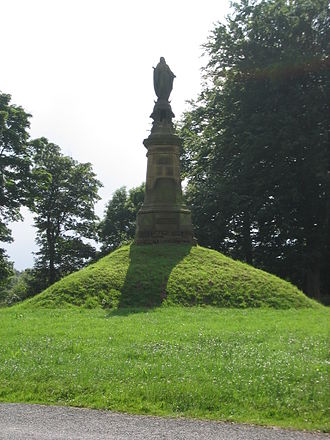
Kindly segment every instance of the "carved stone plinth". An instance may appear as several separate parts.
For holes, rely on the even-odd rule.
[[[181,141],[179,137],[173,134],[151,134],[149,138],[145,139],[144,144],[148,150],[147,157],[148,157],[146,187],[145,198],[143,206],[137,216],[137,224],[135,241],[137,244],[160,243],[168,242],[171,243],[193,243],[193,232],[190,212],[184,204],[182,198],[182,193],[180,175],[180,163],[179,161]]]

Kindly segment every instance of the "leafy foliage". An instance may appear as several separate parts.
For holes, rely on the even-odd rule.
[[[122,187],[115,191],[112,198],[109,202],[106,209],[105,218],[100,222],[99,229],[99,238],[102,244],[101,252],[104,255],[117,248],[124,243],[134,238],[136,225],[136,219],[137,213],[142,206],[144,199],[145,185],[144,183],[139,186],[131,189],[127,191],[126,187]]]
[[[7,256],[4,250],[0,248],[0,304],[1,302],[2,296],[1,294],[2,290],[6,288],[8,281],[13,274],[13,266],[11,262],[9,261]]]
[[[29,121],[30,116],[20,107],[10,103],[11,95],[0,93],[0,242],[10,242],[12,239],[10,230],[8,227],[8,222],[22,219],[19,211],[21,204],[26,204],[29,176],[29,164],[30,166],[29,154],[27,146]],[[0,249],[0,283],[5,281],[11,273],[11,266],[3,249]]]
[[[289,2],[285,0],[243,0],[233,4],[234,9],[226,24],[218,24],[204,48],[209,60],[205,72],[205,85],[199,99],[185,115],[181,127],[181,135],[185,138],[184,155],[184,168],[188,183],[186,195],[191,206],[196,233],[199,243],[221,251],[290,280],[302,288],[311,296],[320,298],[321,292],[325,295],[329,285],[330,237],[329,214],[330,210],[329,153],[329,109],[330,95],[329,38],[330,18],[329,5],[326,0],[305,0]]]
[[[95,225],[96,217],[94,211],[94,203],[99,199],[98,190],[102,184],[97,180],[90,163],[79,163],[70,157],[62,155],[58,146],[49,142],[44,137],[31,142],[31,148],[33,152],[33,164],[32,173],[34,181],[30,193],[30,200],[31,208],[35,215],[35,226],[37,230],[37,241],[40,247],[35,268],[38,272],[42,287],[41,290],[54,282],[61,277],[84,266],[95,254],[95,248],[83,239],[92,239],[96,238]]]
[[[72,305],[94,308],[99,306],[108,308],[158,306],[162,304],[181,304],[186,306],[199,305],[211,305],[223,307],[253,308],[258,307],[272,307],[281,309],[307,307],[320,307],[317,303],[307,297],[294,286],[274,276],[237,261],[231,259],[215,251],[200,247],[192,247],[186,244],[178,245],[173,244],[143,245],[133,245],[122,247],[95,263],[62,279],[22,305],[27,308],[42,307],[52,307]]]
[[[0,291],[0,305],[9,306],[24,300],[29,297],[34,295],[36,292],[40,291],[40,287],[38,291],[38,280],[35,273],[32,269],[27,269],[21,272],[14,270],[12,274],[7,281]]]

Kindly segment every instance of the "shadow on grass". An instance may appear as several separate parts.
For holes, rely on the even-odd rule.
[[[121,308],[111,309],[108,312],[105,317],[107,319],[114,317],[124,317],[135,314],[147,313],[151,311],[151,310],[155,310],[156,307],[151,308],[143,307],[131,307],[121,306]]]
[[[165,300],[167,295],[166,290],[169,277],[174,267],[186,256],[190,253],[192,245],[188,244],[173,244],[139,245],[131,244],[129,257],[130,261],[119,302],[119,307],[118,314],[122,313],[121,308],[125,308],[124,313],[136,313],[146,311],[145,308],[151,308],[159,306]]]

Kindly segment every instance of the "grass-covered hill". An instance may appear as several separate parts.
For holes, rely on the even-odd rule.
[[[283,308],[320,307],[317,303],[308,298],[293,285],[275,276],[229,258],[216,251],[184,244],[170,244],[137,246],[133,244],[124,246],[93,264],[64,278],[33,298],[24,303],[19,307],[60,307],[70,305],[90,307],[153,307],[161,304],[206,305],[225,307],[264,307]]]

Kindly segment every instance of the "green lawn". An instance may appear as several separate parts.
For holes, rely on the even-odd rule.
[[[52,310],[48,309],[25,310],[18,308],[0,310],[0,402],[29,402],[81,406],[137,413],[205,418],[287,426],[298,428],[329,430],[327,410],[330,392],[327,374],[329,341],[328,336],[329,311],[325,308],[293,310],[197,308],[164,307],[151,310],[121,310],[109,311],[98,309],[89,310],[78,308]]]

